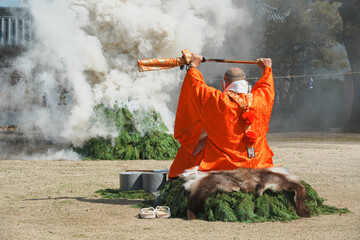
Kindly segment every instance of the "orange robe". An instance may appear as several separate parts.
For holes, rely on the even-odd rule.
[[[253,158],[248,158],[246,145],[243,138],[244,134],[244,126],[240,119],[242,111],[239,105],[227,94],[206,85],[201,73],[195,68],[189,69],[185,77],[182,87],[179,99],[175,122],[174,136],[179,142],[181,146],[171,167],[170,166],[169,178],[176,177],[186,169],[199,165],[199,171],[222,170],[230,170],[241,167],[256,168],[273,167],[272,159],[273,153],[268,145],[266,137],[275,95],[272,71],[271,67],[266,67],[260,80],[259,79],[252,89],[253,99],[250,109],[255,115],[255,119],[250,128],[256,133],[257,137],[254,147],[256,156]],[[203,130],[208,134],[208,138],[205,147],[198,153],[194,157],[193,152],[198,143],[199,138]]]

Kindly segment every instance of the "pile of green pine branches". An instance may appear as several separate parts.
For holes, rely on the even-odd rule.
[[[172,135],[167,133],[168,129],[164,124],[159,114],[154,111],[150,111],[140,124],[144,124],[146,127],[146,132],[142,134],[136,129],[136,117],[127,109],[116,105],[112,108],[108,108],[102,104],[95,107],[96,115],[102,116],[105,125],[113,126],[117,129],[118,135],[115,139],[96,137],[87,141],[80,147],[74,147],[75,151],[88,159],[97,159],[108,160],[121,159],[125,160],[144,159],[174,159],[179,148],[179,144]]]
[[[276,221],[289,221],[300,218],[295,212],[294,203],[294,192],[285,192],[277,193],[267,190],[260,196],[254,193],[232,192],[231,193],[217,192],[212,195],[205,201],[204,212],[199,215],[198,219],[210,221],[241,222],[253,222]],[[189,192],[184,189],[183,185],[184,181],[180,179],[177,179],[172,181],[168,181],[162,190],[161,195],[165,205],[169,206],[172,213],[172,217],[186,218],[187,207]],[[308,183],[302,182],[306,189],[306,206],[313,217],[322,214],[334,214],[349,213],[348,208],[341,209],[323,204],[325,200],[317,195],[317,193]]]

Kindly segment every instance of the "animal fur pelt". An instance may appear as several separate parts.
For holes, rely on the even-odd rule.
[[[241,191],[245,193],[250,192],[255,192],[260,195],[266,190],[270,189],[275,192],[284,191],[295,192],[295,207],[297,215],[303,217],[310,217],[310,214],[305,207],[305,198],[306,200],[305,187],[300,182],[296,176],[289,174],[285,168],[265,168],[261,169],[240,168],[230,171],[218,171],[194,173],[184,178],[185,181],[184,186],[186,190],[190,191],[190,197],[189,195],[187,214],[189,220],[196,219],[197,214],[204,210],[204,205],[205,201],[209,196],[217,191],[230,192],[237,191]]]

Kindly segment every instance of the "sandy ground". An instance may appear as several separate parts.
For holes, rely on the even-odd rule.
[[[327,199],[326,204],[349,208],[353,214],[329,215],[297,220],[291,222],[241,223],[207,222],[198,220],[190,221],[183,219],[138,219],[139,209],[131,207],[138,200],[115,200],[103,199],[94,192],[101,188],[119,188],[119,172],[132,168],[151,169],[169,168],[171,161],[40,161],[0,160],[0,239],[192,239],[360,239],[360,135],[353,135],[349,138],[331,139],[322,136],[301,138],[288,138],[283,135],[272,135],[270,145],[275,154],[274,164],[284,164],[294,174],[311,184],[321,196]]]

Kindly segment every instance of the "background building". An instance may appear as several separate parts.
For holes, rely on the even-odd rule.
[[[7,68],[11,67],[11,60],[13,59],[27,49],[27,48],[31,43],[33,37],[32,34],[32,21],[30,15],[25,7],[0,7],[0,68]]]

